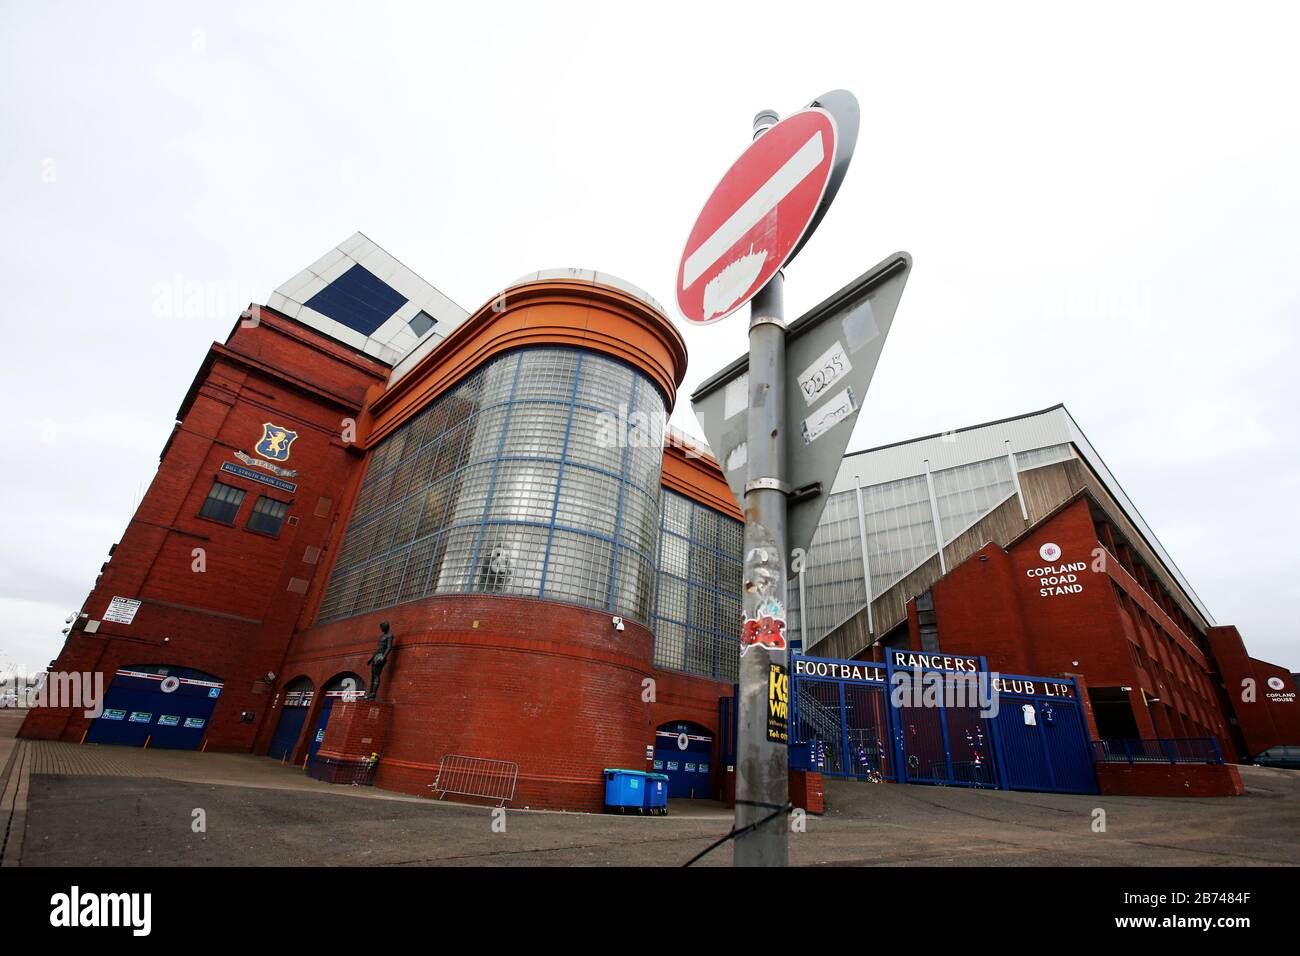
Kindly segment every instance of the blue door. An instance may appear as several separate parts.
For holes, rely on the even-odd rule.
[[[310,680],[304,677],[290,682],[285,689],[284,702],[267,755],[277,760],[292,759],[292,755],[306,721],[314,695],[314,686]]]
[[[314,758],[323,741],[330,714],[336,697],[327,691],[322,701],[322,705],[309,742],[308,757]]]
[[[143,747],[147,740],[149,747],[198,750],[207,732],[207,727],[223,686],[220,679],[196,670],[168,665],[132,665],[118,670],[105,694],[102,714],[92,722],[85,738],[87,742]]]
[[[708,799],[711,794],[713,735],[708,729],[690,722],[672,722],[661,726],[656,730],[653,770],[668,775],[668,797],[673,798],[687,798]]]

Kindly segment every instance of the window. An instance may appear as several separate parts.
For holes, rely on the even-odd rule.
[[[433,318],[424,311],[420,311],[408,321],[408,325],[417,337],[421,337],[436,325],[437,320]]]
[[[245,495],[245,491],[215,480],[213,485],[199,512],[201,516],[227,524],[233,524]]]
[[[261,495],[257,501],[249,518],[247,525],[247,529],[275,536],[278,534],[285,515],[288,509],[288,504]]]

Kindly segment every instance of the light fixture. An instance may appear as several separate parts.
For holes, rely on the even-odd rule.
[[[622,618],[618,616],[614,616],[611,621],[613,628],[618,632],[622,632],[626,629]]]

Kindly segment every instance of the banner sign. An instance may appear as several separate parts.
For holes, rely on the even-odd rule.
[[[264,475],[246,467],[228,462],[223,462],[221,466],[222,471],[250,480],[262,483],[289,493],[297,492],[297,484],[268,475]]]
[[[894,667],[931,669],[975,673],[980,671],[980,660],[978,656],[945,655],[944,654],[894,650],[892,654]]]

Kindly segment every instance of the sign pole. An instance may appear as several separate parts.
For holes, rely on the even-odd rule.
[[[782,641],[743,644],[739,667],[739,690],[735,825],[738,830],[766,819],[764,824],[736,838],[734,860],[736,866],[786,866],[788,862],[788,742],[771,739],[771,706],[783,707],[779,723],[788,722],[789,689],[787,637],[785,627],[788,574],[787,495],[785,451],[785,331],[782,272],[778,271],[751,300],[747,453],[749,477],[745,487],[744,566],[744,610],[746,627],[778,628]],[[777,114],[765,110],[754,119],[755,140],[778,121]]]

